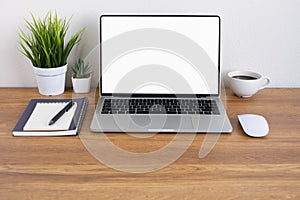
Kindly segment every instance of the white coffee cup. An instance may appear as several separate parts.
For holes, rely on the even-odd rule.
[[[258,91],[266,87],[270,82],[270,78],[266,77],[264,77],[258,73],[257,72],[247,71],[233,71],[228,73],[229,80],[229,84],[231,89],[237,96],[245,98],[250,97],[256,93]]]

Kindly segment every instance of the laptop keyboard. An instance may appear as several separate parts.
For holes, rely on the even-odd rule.
[[[164,99],[166,98],[161,99],[149,98],[150,99],[142,98],[131,98],[129,99],[122,98],[118,99],[105,99],[101,112],[103,114],[195,114],[212,115],[216,115],[220,114],[215,100],[181,99]]]

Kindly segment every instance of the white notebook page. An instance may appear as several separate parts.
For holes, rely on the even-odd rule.
[[[74,104],[69,111],[63,114],[62,117],[57,120],[54,124],[50,125],[48,125],[50,120],[61,110],[66,106],[68,102],[54,102],[52,103],[37,103],[37,104],[28,120],[23,129],[23,131],[57,131],[68,130],[72,121],[77,105],[75,102]]]

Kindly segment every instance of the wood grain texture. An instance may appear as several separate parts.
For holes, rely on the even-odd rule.
[[[59,96],[53,97],[40,96],[36,89],[0,88],[0,199],[161,199],[300,199],[300,89],[264,89],[251,98],[243,99],[233,96],[231,91],[227,90],[226,102],[228,114],[234,130],[231,134],[222,134],[214,148],[206,158],[198,159],[198,153],[206,134],[198,134],[186,152],[175,162],[157,171],[146,173],[129,173],[118,171],[108,167],[94,158],[84,146],[79,136],[63,137],[13,137],[11,131],[31,98],[62,98],[81,97],[86,95],[73,94],[70,90]],[[120,134],[110,134],[106,136],[114,144],[127,151],[139,153],[152,152],[165,146],[174,138],[174,134],[159,134],[146,138],[135,137],[134,135]],[[257,113],[265,116],[269,123],[270,129],[269,135],[264,138],[250,138],[244,134],[237,120],[237,115],[243,113]],[[92,91],[88,96],[90,101],[88,111],[81,131],[82,135],[89,132],[89,127],[95,105],[95,95]]]

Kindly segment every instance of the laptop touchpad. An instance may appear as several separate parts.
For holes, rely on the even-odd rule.
[[[156,131],[173,132],[179,130],[193,130],[193,126],[191,118],[187,116],[183,117],[182,116],[162,115],[132,115],[131,118],[130,128],[137,130],[138,129],[145,131],[149,131],[149,132],[153,131],[158,132]]]

